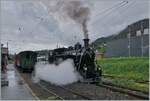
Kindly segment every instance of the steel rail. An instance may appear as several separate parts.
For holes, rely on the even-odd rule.
[[[113,83],[109,82],[102,81],[103,84],[112,86],[119,87],[120,88],[129,90],[139,92],[146,94],[148,94],[148,92],[140,90],[127,87],[119,85],[111,84]]]
[[[141,99],[149,99],[149,94],[146,94],[142,92],[132,90],[120,87],[119,87],[115,85],[110,84],[105,82],[103,82],[100,84],[97,85],[103,87],[110,89],[110,90],[118,92],[127,94],[134,97]]]
[[[49,93],[55,96],[57,96],[55,97],[61,99],[59,100],[64,100],[64,98],[49,90],[44,86],[38,83],[38,84],[41,88],[45,90]]]
[[[58,86],[61,88],[67,91],[79,96],[87,100],[94,100],[92,99],[91,98],[81,94],[70,89],[66,88],[62,86]]]
[[[57,87],[66,91],[73,94],[74,95],[81,97],[86,100],[92,100],[90,97],[83,95],[77,92],[67,88],[63,86],[57,85]],[[43,82],[48,84],[49,83],[43,80],[40,80]],[[51,88],[46,88],[46,87],[45,85],[45,89],[47,89],[47,90]],[[39,84],[42,86],[43,85],[44,87],[44,84]],[[57,94],[56,93],[56,95],[57,95]]]

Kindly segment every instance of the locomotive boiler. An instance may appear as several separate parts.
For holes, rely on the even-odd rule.
[[[83,78],[82,82],[90,82],[95,83],[100,81],[102,71],[101,70],[100,66],[97,63],[96,65],[95,54],[94,48],[93,50],[90,46],[89,48],[89,39],[83,39],[84,43],[84,44],[83,48],[80,43],[75,44],[75,46],[74,47],[64,48],[58,48],[50,51],[49,54],[49,63],[55,63],[57,65],[63,61],[67,59],[72,59],[74,62],[74,66],[75,68],[80,74],[84,79]]]

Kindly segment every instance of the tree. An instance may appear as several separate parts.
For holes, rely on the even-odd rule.
[[[98,50],[99,52],[104,54],[106,50],[106,45],[107,44],[103,43],[98,46]]]

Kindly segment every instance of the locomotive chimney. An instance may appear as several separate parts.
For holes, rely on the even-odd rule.
[[[82,40],[84,41],[84,47],[87,49],[89,46],[89,39],[87,38]]]

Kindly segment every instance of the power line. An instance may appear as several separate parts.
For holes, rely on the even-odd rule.
[[[107,12],[118,6],[122,5],[120,4],[128,3],[128,1],[123,1],[120,3],[118,3],[107,9],[101,12],[94,16],[95,17],[99,15]]]
[[[121,3],[118,7],[114,6],[113,8],[115,9],[112,9],[113,10],[109,12],[104,15],[106,16],[102,16],[100,17],[92,23],[93,24],[97,23],[97,20],[98,20],[105,17],[110,14],[114,12],[112,11],[114,10],[118,9],[117,10],[122,7],[124,7],[127,3],[128,5],[128,1],[127,1],[123,4]],[[111,8],[112,8],[112,7],[111,6]]]
[[[124,14],[127,13],[125,12],[130,10],[126,10],[128,9],[134,4],[135,4],[136,1],[131,2],[128,6],[129,7],[125,6],[127,7],[123,9],[126,9],[122,14],[119,14],[123,17],[128,16]]]
[[[36,17],[40,19],[40,20],[36,25],[31,31],[32,32],[28,32],[32,34],[36,28],[40,25],[42,21],[44,21],[46,20],[42,17]],[[50,11],[50,7],[47,11],[48,15]]]
[[[119,15],[123,16],[123,18],[127,16],[125,13],[129,12],[129,10],[128,10],[130,7],[133,6],[133,4],[135,4],[136,1],[133,1],[133,2],[129,3],[129,5],[123,7],[123,9],[125,9],[125,12],[124,12]],[[114,22],[114,20],[116,21],[116,20],[118,20],[118,18],[117,19],[114,19],[114,16],[110,18],[109,18],[109,20],[113,19],[113,22]],[[106,25],[106,24],[110,24],[110,23],[104,23],[104,20],[101,21],[102,24],[104,25]],[[116,17],[117,15],[115,15]],[[120,10],[120,9],[117,9]],[[120,8],[120,7],[119,7]],[[105,17],[106,18],[106,17]]]
[[[124,9],[126,10],[119,15],[122,16],[124,18],[128,15],[125,15],[126,11],[129,11],[126,9],[130,9],[128,8],[130,7],[136,2],[131,2],[128,6],[124,6],[123,9]],[[112,18],[114,23],[115,20],[119,21],[118,20],[119,17],[116,19],[113,18],[116,16],[118,15],[116,15],[112,17],[108,20],[112,20]],[[118,9],[119,12],[121,9]],[[126,8],[124,8],[124,7],[125,7]],[[105,16],[105,18],[106,18],[106,17]]]
[[[36,28],[40,25],[42,21],[44,21],[46,20],[42,17],[37,16],[36,18],[40,19],[40,21],[32,28],[30,32],[27,32],[31,34],[32,34]],[[19,26],[19,31],[21,31],[21,28]],[[50,8],[47,13],[49,14],[50,10]]]

